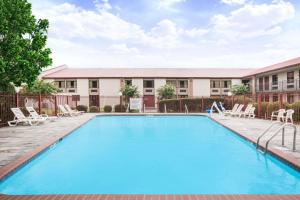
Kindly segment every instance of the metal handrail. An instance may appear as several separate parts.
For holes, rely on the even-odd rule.
[[[285,129],[286,126],[290,126],[293,127],[294,131],[293,138],[293,151],[296,151],[296,137],[297,129],[296,125],[295,125],[291,123],[286,123],[280,127],[275,133],[275,134],[272,135],[266,143],[265,148],[264,154],[265,152],[266,154],[268,146],[270,141],[277,135],[279,134],[277,133],[280,133],[281,128],[282,130],[282,146],[284,146]]]
[[[259,142],[262,137],[275,125],[277,124],[281,124],[283,123],[279,121],[275,121],[277,122],[273,122],[262,134],[261,133],[257,140],[256,145],[256,149],[260,148],[259,147]]]
[[[164,106],[164,113],[167,113],[167,108],[165,103]]]
[[[189,112],[187,105],[185,103],[185,114],[188,114]]]

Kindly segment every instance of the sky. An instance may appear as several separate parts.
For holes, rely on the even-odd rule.
[[[251,68],[264,67],[279,62],[300,56],[300,0],[294,0],[80,0],[29,0],[32,5],[34,15],[38,18],[47,18],[50,23],[47,46],[52,49],[53,66],[65,64],[71,67],[167,67],[243,68]]]

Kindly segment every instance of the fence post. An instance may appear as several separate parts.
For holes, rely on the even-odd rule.
[[[261,100],[262,97],[260,93],[258,96],[258,118],[261,118],[261,111],[262,107],[261,102],[262,98]]]
[[[160,112],[160,107],[159,98],[157,98],[157,112]]]
[[[19,105],[19,93],[17,91],[16,95],[16,99],[15,97],[16,103],[17,104],[15,104],[18,109]]]
[[[283,96],[281,92],[279,95],[279,104],[280,110],[283,106]]]
[[[57,113],[57,95],[53,96],[55,97],[54,100],[55,116],[58,114]]]
[[[69,106],[69,96],[65,96],[67,97],[67,103]]]
[[[179,99],[179,112],[182,112],[182,101],[183,100]]]
[[[42,100],[41,93],[39,93],[39,97],[38,104],[39,108],[38,109],[40,115],[41,113],[41,102]]]
[[[201,111],[204,112],[204,99],[202,95],[201,104]]]

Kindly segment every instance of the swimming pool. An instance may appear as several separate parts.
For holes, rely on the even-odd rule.
[[[271,156],[258,153],[253,145],[207,117],[197,116],[98,116],[75,131],[63,140],[37,157],[5,180],[0,185],[0,193],[9,194],[154,194],[300,194],[300,173]]]

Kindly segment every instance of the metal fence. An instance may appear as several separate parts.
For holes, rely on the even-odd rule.
[[[27,94],[7,93],[0,93],[0,127],[6,126],[8,121],[12,120],[14,118],[13,114],[9,108],[18,107],[22,110],[25,115],[29,115],[25,107],[27,106],[34,107],[36,111],[40,114],[46,114],[50,116],[57,115],[58,109],[58,105],[62,105],[67,104],[74,108],[77,106],[77,102],[74,96],[68,95],[51,95],[31,94]]]

